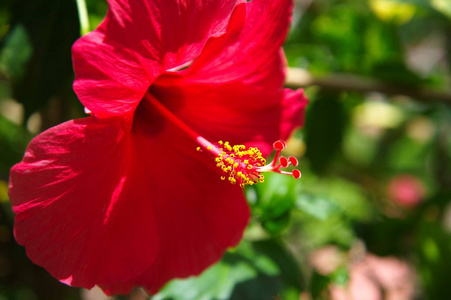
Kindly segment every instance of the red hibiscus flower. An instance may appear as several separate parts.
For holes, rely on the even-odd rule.
[[[33,262],[44,267],[54,276],[66,284],[90,288],[97,284],[109,294],[127,293],[138,284],[154,293],[169,279],[197,274],[219,259],[227,248],[237,244],[248,221],[249,211],[240,186],[261,181],[263,170],[284,173],[280,168],[297,162],[281,158],[264,167],[263,155],[268,155],[274,140],[287,138],[293,128],[301,125],[306,101],[301,91],[282,90],[285,62],[281,47],[289,25],[292,4],[290,0],[216,1],[184,0],[109,0],[109,12],[102,24],[94,31],[78,40],[73,48],[73,59],[76,75],[74,90],[91,116],[59,125],[37,136],[27,148],[24,160],[11,169],[10,196],[15,214],[15,236]],[[284,142],[276,142],[277,155],[284,146]],[[300,173],[294,170],[293,176],[299,177]],[[222,139],[230,141],[211,144]]]

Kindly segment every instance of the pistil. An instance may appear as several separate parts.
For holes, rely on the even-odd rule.
[[[243,145],[232,145],[228,142],[219,141],[218,143],[214,144],[207,140],[192,129],[176,116],[154,97],[150,94],[146,94],[145,99],[151,103],[159,112],[199,144],[198,151],[206,150],[213,156],[217,167],[222,170],[221,180],[227,180],[233,184],[237,184],[243,187],[247,185],[252,185],[264,181],[263,172],[273,172],[286,175],[290,175],[297,179],[301,178],[301,173],[297,168],[290,171],[285,171],[281,169],[291,166],[297,167],[298,161],[295,157],[291,156],[287,158],[281,155],[281,151],[286,148],[286,143],[281,140],[276,141],[273,146],[276,151],[275,155],[272,161],[268,165],[257,147],[247,147]]]

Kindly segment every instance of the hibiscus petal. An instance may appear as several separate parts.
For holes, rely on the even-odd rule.
[[[154,261],[158,248],[158,242],[152,204],[149,200],[153,192],[144,182],[143,170],[138,164],[131,164],[131,149],[120,127],[116,124],[98,122],[93,116],[82,120],[71,121],[50,129],[35,138],[28,147],[23,161],[12,168],[10,182],[10,196],[15,216],[15,235],[17,242],[26,247],[28,257],[35,263],[44,267],[55,277],[68,284],[90,288],[99,283],[108,284],[124,281],[144,271]]]
[[[280,91],[281,86],[283,85],[286,62],[281,47],[285,39],[290,23],[293,3],[289,0],[254,0],[241,7],[237,7],[230,21],[226,34],[217,38],[211,38],[205,46],[204,50],[191,67],[184,72],[187,81],[199,83],[206,82],[218,84],[236,81],[251,88],[260,89],[266,92],[271,89]]]
[[[113,41],[105,42],[106,38],[105,34],[99,31],[93,31],[80,39],[73,45],[73,61],[76,77],[73,87],[83,105],[89,109],[93,115],[101,118],[114,115],[124,115],[133,112],[139,103],[152,81],[153,77],[159,72],[160,66],[154,64],[154,73],[151,77],[137,60],[134,52]]]
[[[172,68],[192,60],[199,55],[207,39],[213,36],[220,36],[225,32],[231,12],[238,3],[245,2],[244,0],[208,1],[196,0],[192,1],[176,0],[136,1],[130,0],[109,0],[109,13],[106,18],[106,30],[109,37],[135,50],[143,57],[162,60],[163,64],[167,69]]]
[[[288,0],[256,0],[238,6],[231,17],[227,33],[220,37],[210,39],[199,58],[186,70],[179,72],[167,72],[157,78],[149,91],[169,107],[183,120],[203,136],[213,141],[226,140],[234,144],[246,144],[256,146],[266,155],[272,150],[272,144],[275,140],[287,138],[293,129],[302,125],[304,112],[307,101],[301,90],[295,92],[282,89],[284,76],[285,60],[281,46],[286,34],[290,18],[292,3]]]
[[[249,209],[241,188],[232,185],[228,182],[220,180],[220,176],[216,169],[201,174],[194,183],[190,183],[186,191],[192,201],[176,201],[181,199],[174,199],[165,203],[161,202],[156,209],[160,216],[157,221],[159,225],[159,233],[162,239],[160,254],[149,269],[138,278],[138,282],[151,293],[155,293],[168,281],[176,277],[181,278],[199,274],[205,269],[220,259],[227,248],[235,246],[239,243],[249,219]],[[185,177],[184,182],[188,185],[189,178]]]
[[[188,176],[174,178],[173,180],[184,180],[176,185],[184,187],[172,187],[172,189],[184,189],[179,193],[167,191],[172,196],[158,202],[155,208],[159,234],[161,239],[159,255],[151,266],[142,274],[123,284],[101,286],[107,294],[128,294],[133,286],[143,286],[149,293],[154,294],[168,281],[175,278],[183,278],[199,274],[222,257],[226,249],[237,245],[241,239],[249,218],[249,210],[241,189],[237,186],[233,186],[228,182],[220,180],[220,176],[215,169],[197,174],[185,174]],[[205,152],[197,155],[206,155]]]
[[[132,131],[123,132],[119,124],[108,124],[93,117],[66,123],[44,133],[32,142],[23,161],[12,169],[10,196],[16,216],[16,237],[19,243],[26,246],[29,257],[36,263],[46,268],[57,278],[71,285],[90,288],[97,283],[110,293],[128,293],[135,285],[142,285],[154,292],[170,279],[197,274],[219,259],[227,248],[236,245],[239,241],[249,218],[249,210],[241,189],[220,180],[220,174],[209,154],[196,151],[197,144],[182,131],[150,109],[143,109],[145,102],[137,110]]]
[[[202,136],[213,142],[221,140],[229,141],[233,144],[246,144],[256,146],[267,156],[272,150],[272,143],[279,139],[287,139],[294,128],[302,126],[307,100],[302,90],[292,91],[288,89],[282,90],[278,93],[266,95],[235,83],[220,85],[186,85],[174,80],[170,86],[163,86],[159,85],[150,89],[152,93],[174,111],[176,115]],[[247,106],[247,101],[261,101],[260,105],[256,104],[253,108]],[[267,106],[266,102],[272,102],[275,97],[278,101]]]
[[[134,111],[145,92],[158,74],[165,70],[177,67],[193,60],[199,55],[208,39],[213,36],[218,36],[224,33],[231,13],[236,4],[245,0],[207,1],[160,0],[156,1],[110,0],[108,13],[104,21],[95,31],[84,36],[77,41],[73,48],[73,62],[76,74],[74,89],[82,103],[95,115],[99,117],[122,114]]]
[[[140,156],[156,157],[155,159],[143,161],[148,169],[163,170],[158,176],[158,184],[152,181],[157,195],[166,195],[154,199],[154,211],[160,239],[160,249],[154,263],[142,274],[122,285],[103,285],[102,288],[109,294],[121,294],[128,293],[131,287],[137,284],[143,286],[151,293],[157,292],[167,281],[176,277],[181,278],[198,274],[206,268],[220,259],[227,248],[238,244],[249,219],[249,209],[241,188],[220,180],[220,172],[210,154],[196,151],[197,144],[182,131],[165,120],[153,121],[158,118],[145,101],[139,108],[135,117],[134,126],[136,148],[141,152]],[[155,136],[155,128],[162,129]],[[160,145],[157,149],[154,144]]]

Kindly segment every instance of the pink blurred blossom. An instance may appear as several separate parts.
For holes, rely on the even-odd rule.
[[[407,263],[394,257],[379,257],[372,254],[367,254],[362,260],[350,266],[350,280],[347,287],[335,286],[330,287],[331,299],[336,300],[408,300],[413,298],[414,292],[414,275]]]
[[[417,206],[423,199],[426,193],[425,187],[422,181],[415,177],[411,175],[407,174],[399,175],[391,179],[388,185],[387,190],[388,197],[394,202],[403,207],[410,208]]]
[[[343,252],[336,246],[331,245],[315,250],[309,257],[309,264],[319,273],[325,276],[329,276],[339,268],[345,265],[349,265],[349,280],[348,284],[344,286],[335,284],[329,286],[330,299],[335,300],[408,300],[413,298],[415,289],[415,276],[412,270],[406,262],[394,257],[380,257],[370,253],[366,253],[363,245],[353,247],[349,252]],[[312,299],[308,293],[305,292],[299,296],[303,300]]]

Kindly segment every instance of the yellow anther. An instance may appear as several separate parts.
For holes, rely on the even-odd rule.
[[[221,178],[228,178],[228,181],[233,184],[239,184],[242,188],[246,185],[252,185],[260,181],[262,176],[258,171],[257,168],[262,166],[262,162],[266,162],[258,148],[253,147],[247,148],[243,145],[232,145],[228,142],[219,141],[217,145],[219,146],[221,152],[215,159],[218,165],[224,173]]]
[[[201,150],[201,147],[197,147],[196,150],[199,151]]]

